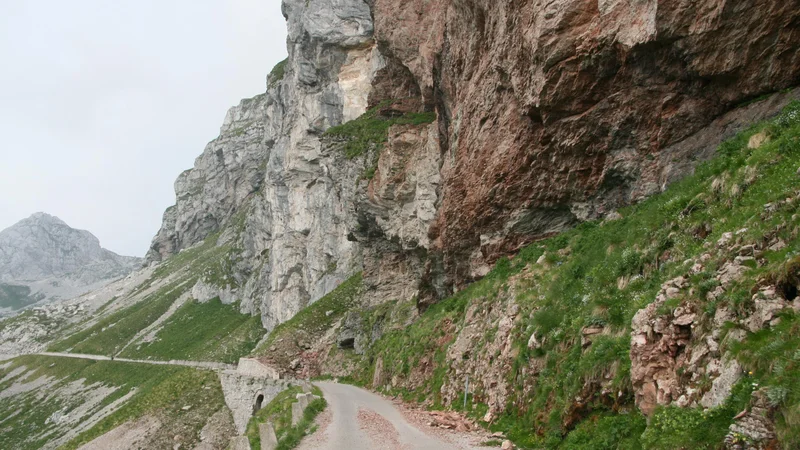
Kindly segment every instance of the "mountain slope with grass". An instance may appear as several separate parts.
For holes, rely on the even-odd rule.
[[[793,448],[800,444],[797,417],[800,367],[796,352],[800,327],[800,259],[800,102],[794,102],[775,118],[750,127],[716,149],[716,158],[699,166],[695,173],[659,194],[604,221],[589,222],[525,248],[511,258],[501,260],[485,278],[409,319],[403,302],[370,307],[346,306],[346,312],[326,330],[316,332],[322,343],[306,342],[305,330],[331,306],[321,301],[269,336],[272,348],[260,348],[266,361],[300,361],[305,367],[282,367],[317,376],[336,376],[433,407],[461,410],[467,375],[471,384],[465,413],[506,434],[523,448],[659,449],[735,447],[748,442],[758,448]]]
[[[225,406],[217,377],[213,372],[180,367],[159,366],[68,358],[27,356],[0,363],[0,390],[3,400],[0,404],[0,447],[11,449],[28,449],[55,448],[74,449],[91,442],[95,448],[110,448],[115,436],[102,437],[108,432],[121,426],[140,432],[126,436],[141,448],[171,448],[178,444],[185,447],[199,444],[200,432],[212,418],[218,422],[217,429],[225,430],[225,421],[229,422],[228,429],[212,439],[219,442],[214,448],[224,448],[233,430],[232,419]]]
[[[149,398],[146,377],[132,369],[130,386],[141,386],[141,407],[115,364],[96,378],[77,366],[51,378],[49,360],[31,360],[42,351],[134,358],[154,363],[178,359],[231,363],[248,354],[289,377],[333,376],[436,408],[460,409],[525,448],[728,448],[799,446],[796,384],[797,304],[798,104],[800,97],[800,7],[787,1],[645,0],[636,2],[510,1],[283,0],[288,56],[268,75],[264,91],[228,110],[218,135],[175,181],[175,204],[166,210],[142,268],[84,295],[32,309],[0,323],[0,356],[9,355],[0,396],[12,398],[13,444],[31,447],[69,438],[48,433],[61,416],[43,405],[29,408],[44,393],[28,383],[66,383],[78,390],[107,392],[101,406],[127,391],[132,397],[120,410],[127,422],[101,420],[86,439],[110,430],[109,440],[156,422],[196,432],[200,419],[182,422],[173,397]],[[0,278],[0,300],[16,308],[36,301],[37,290]],[[196,371],[176,388],[216,395]],[[21,252],[4,253],[16,271]],[[189,403],[189,411],[214,412]]]

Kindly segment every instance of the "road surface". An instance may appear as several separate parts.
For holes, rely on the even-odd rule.
[[[465,442],[456,444],[442,440],[437,436],[425,433],[408,421],[403,414],[392,403],[377,395],[354,386],[328,382],[314,382],[321,389],[328,404],[328,410],[322,414],[328,416],[329,423],[323,423],[315,434],[305,438],[298,448],[302,450],[372,450],[376,449],[389,450],[454,450],[483,448],[467,444],[468,439],[456,439]]]
[[[113,359],[107,356],[99,355],[53,352],[41,352],[34,355],[58,357],[63,357],[94,360],[101,361],[108,361],[136,363],[156,365],[171,365],[192,367],[200,369],[218,369],[223,370],[228,369],[235,370],[236,366],[234,365],[216,362],[190,361],[178,360],[163,361],[155,360],[141,360],[115,357]]]

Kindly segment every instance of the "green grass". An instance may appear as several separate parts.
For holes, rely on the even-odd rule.
[[[0,284],[0,308],[9,308],[13,310],[18,310],[35,303],[43,298],[40,296],[31,296],[31,292],[29,287],[25,286],[5,284]]]
[[[21,450],[41,448],[45,443],[67,431],[45,423],[46,419],[59,410],[68,414],[80,405],[81,397],[65,398],[53,396],[54,391],[68,383],[83,380],[84,385],[99,383],[106,386],[115,386],[117,390],[103,399],[100,405],[105,406],[134,390],[136,391],[126,404],[62,447],[66,449],[73,449],[128,421],[141,417],[146,414],[156,415],[168,425],[176,425],[162,444],[171,446],[173,435],[178,434],[190,441],[194,439],[208,416],[223,406],[224,402],[217,377],[213,372],[181,367],[161,366],[105,361],[94,361],[81,359],[32,356],[23,356],[15,359],[10,367],[0,370],[0,379],[20,365],[34,371],[28,381],[44,376],[52,377],[57,380],[55,386],[46,388],[48,392],[34,391],[9,397],[0,402],[0,417],[6,418],[0,425],[0,448],[11,448]],[[13,382],[13,378],[0,386],[0,391],[7,389]],[[191,415],[181,409],[185,405],[192,405]],[[41,395],[49,395],[48,401],[41,401]],[[11,414],[20,410],[15,416]]]
[[[260,437],[258,425],[270,421],[272,422],[279,439],[291,426],[291,404],[296,402],[296,395],[303,392],[302,388],[298,386],[294,386],[287,389],[278,394],[275,398],[265,405],[250,419],[245,433],[250,441],[251,448],[260,448]]]
[[[161,289],[138,303],[109,315],[90,327],[73,334],[49,347],[48,351],[104,355],[114,355],[118,352],[140,331],[147,327],[165,313],[173,302],[191,287],[193,283],[186,280],[180,280]]]
[[[163,325],[154,342],[129,346],[120,356],[136,359],[152,359],[168,360],[172,359],[234,363],[241,357],[251,352],[266,332],[262,327],[260,317],[239,313],[238,304],[224,305],[217,297],[203,304],[195,301],[188,302],[179,308]]]
[[[652,416],[646,429],[641,437],[643,448],[658,450],[668,450],[686,448],[713,450],[719,448],[727,433],[733,417],[746,408],[750,401],[751,395],[758,385],[755,378],[747,376],[736,384],[732,390],[731,394],[721,407],[705,410],[698,408],[681,408],[674,406],[666,407],[660,406]]]
[[[800,448],[800,317],[792,311],[786,311],[777,326],[751,334],[744,341],[733,345],[732,352],[748,371],[749,375],[747,381],[755,384],[766,390],[770,404],[777,409],[775,418],[779,440],[790,448]]]
[[[150,280],[160,280],[177,273],[182,273],[189,277],[200,279],[209,284],[216,286],[238,288],[238,282],[233,273],[233,268],[240,257],[241,249],[236,248],[230,244],[218,245],[219,232],[207,237],[202,244],[179,252],[160,264],[153,274]],[[243,208],[231,220],[231,224],[234,228],[239,234],[244,225],[243,220],[248,208]]]
[[[506,432],[521,447],[573,448],[615,448],[611,444],[592,446],[587,440],[594,427],[609,430],[636,449],[639,441],[645,448],[716,448],[748,396],[736,397],[737,402],[703,414],[694,410],[664,409],[641,439],[643,424],[633,404],[629,356],[630,324],[634,313],[653,301],[663,282],[688,272],[682,261],[712,251],[721,234],[747,228],[739,237],[743,244],[760,242],[768,235],[785,241],[787,249],[764,252],[765,265],[755,265],[719,300],[710,304],[703,294],[716,287],[713,274],[730,255],[718,255],[707,264],[706,273],[691,276],[693,293],[664,307],[665,311],[685,300],[712,314],[717,307],[728,306],[743,318],[749,314],[751,289],[764,277],[792,279],[798,265],[783,269],[785,261],[800,252],[796,201],[786,203],[767,214],[765,206],[800,194],[800,177],[795,173],[800,165],[800,102],[793,102],[778,118],[756,125],[720,145],[715,159],[699,166],[694,174],[673,185],[664,193],[620,211],[623,218],[612,222],[589,222],[524,249],[512,259],[501,259],[487,277],[428,309],[411,327],[386,333],[368,351],[354,377],[369,385],[377,358],[381,357],[389,380],[394,376],[398,383],[392,391],[409,399],[431,402],[434,407],[461,408],[460,399],[451,404],[441,396],[441,388],[454,374],[451,366],[460,362],[447,360],[447,350],[464,323],[465,312],[471,305],[490,309],[505,297],[512,277],[526,271],[523,281],[515,282],[516,302],[520,305],[519,323],[512,331],[513,360],[505,378],[512,388],[506,408],[492,428]],[[783,327],[749,337],[736,354],[753,366],[760,382],[774,387],[774,396],[781,400],[779,428],[785,443],[800,445],[800,421],[795,394],[800,388],[789,381],[800,377],[795,368],[797,326],[787,319]],[[582,415],[574,416],[573,403],[587,384],[603,378],[610,372],[607,389],[618,394],[617,398],[590,397]],[[581,350],[581,330],[588,325],[603,325],[608,332],[585,350]],[[476,418],[486,411],[484,394],[478,386],[466,410]],[[767,132],[771,140],[757,149],[747,148],[748,139],[757,132]],[[487,324],[484,337],[471,352],[479,356],[493,334],[491,324]],[[526,343],[533,332],[544,343],[540,349],[529,350]],[[411,376],[427,363],[430,368],[423,376]],[[537,375],[529,374],[532,363],[541,368]],[[775,354],[756,350],[775,345]],[[698,234],[699,229],[711,230],[705,239]],[[545,265],[533,264],[544,253]]]
[[[246,434],[250,442],[251,448],[256,449],[261,448],[259,429],[259,424],[272,421],[278,440],[277,450],[289,450],[295,448],[306,434],[311,432],[314,420],[318,414],[324,410],[327,404],[323,397],[311,402],[304,412],[301,420],[294,428],[291,423],[292,416],[291,405],[297,402],[296,395],[303,392],[302,388],[296,386],[283,391],[254,415],[248,423]],[[322,392],[315,386],[311,393],[322,397]]]
[[[567,435],[560,447],[564,449],[579,450],[637,450],[642,448],[641,435],[644,431],[647,424],[644,416],[637,411],[633,411],[625,414],[605,414],[589,417]]]
[[[398,117],[385,117],[380,114],[381,110],[390,105],[392,101],[388,101],[369,110],[358,118],[337,126],[329,128],[323,135],[341,139],[345,141],[343,149],[346,157],[352,159],[365,154],[373,148],[378,154],[387,141],[389,128],[394,125],[421,125],[433,122],[437,116],[433,112],[415,113],[406,113]],[[371,172],[374,174],[374,167]]]
[[[159,280],[172,280],[170,284],[164,286],[137,303],[103,318],[94,325],[71,335],[49,346],[49,351],[109,355],[114,355],[121,350],[141,331],[163,315],[176,300],[194,286],[198,280],[214,286],[236,288],[238,283],[233,270],[241,251],[231,245],[217,245],[219,234],[212,234],[201,244],[172,256],[157,267],[150,279],[140,285],[131,295],[139,294]],[[232,358],[234,354],[240,354],[249,344],[234,344],[240,341],[249,340],[253,333],[255,318],[245,326],[248,317],[227,314],[225,326],[229,326],[232,322],[241,321],[242,329],[225,328],[235,334],[224,342],[219,342],[222,346],[210,347],[207,354],[222,358]],[[246,211],[242,211],[232,219],[232,225],[239,231],[243,226],[242,218]],[[176,345],[169,348],[157,347],[160,354],[177,354],[181,351]],[[184,353],[196,352],[200,342],[184,343],[194,345],[194,349],[187,349]],[[209,337],[214,338],[216,330],[208,330]],[[227,344],[236,348],[226,349]]]
[[[269,74],[267,79],[268,84],[268,88],[273,88],[279,82],[284,79],[285,74],[286,66],[288,62],[288,58],[280,62],[275,65]]]

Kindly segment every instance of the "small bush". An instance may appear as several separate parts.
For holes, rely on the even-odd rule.
[[[631,450],[643,448],[640,439],[646,427],[646,419],[636,410],[628,413],[612,414],[591,417],[584,421],[574,430],[568,434],[558,448],[573,450]]]

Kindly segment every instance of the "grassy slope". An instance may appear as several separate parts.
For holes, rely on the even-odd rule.
[[[54,377],[59,380],[58,386],[77,380],[84,379],[86,385],[93,383],[119,387],[117,391],[104,399],[102,405],[108,404],[135,389],[136,393],[123,407],[110,415],[66,445],[65,449],[72,449],[126,422],[148,414],[156,415],[168,424],[180,425],[180,433],[177,426],[166,438],[171,442],[163,442],[171,446],[173,435],[180,434],[185,440],[193,441],[207,418],[225,404],[217,377],[213,372],[181,367],[157,366],[106,361],[93,361],[80,359],[31,356],[15,358],[11,367],[0,369],[0,379],[20,365],[36,371],[27,381],[44,376]],[[30,441],[30,437],[55,428],[44,423],[53,412],[62,411],[67,414],[78,405],[68,399],[50,398],[46,401],[41,401],[41,395],[46,395],[54,389],[49,388],[47,392],[32,391],[7,398],[0,402],[0,417],[7,418],[0,425],[0,448],[27,449],[37,449],[55,436],[51,435],[37,441]],[[180,409],[187,404],[192,406],[191,415]],[[7,389],[14,381],[0,384],[0,391]],[[15,416],[10,415],[18,409],[22,410]]]
[[[612,435],[628,443],[621,448],[716,448],[736,413],[745,408],[753,383],[773,386],[787,392],[781,416],[788,416],[782,429],[785,438],[796,444],[795,410],[800,402],[800,389],[795,380],[800,377],[800,368],[791,349],[800,335],[791,312],[781,327],[749,337],[734,353],[756,371],[752,377],[739,384],[728,403],[715,412],[669,408],[661,410],[640,439],[645,422],[634,408],[617,405],[613,411],[594,404],[595,415],[562,440],[570,430],[563,428],[573,400],[587,381],[616,366],[614,388],[630,393],[629,329],[633,314],[653,300],[663,281],[688,272],[682,261],[705,253],[704,243],[717,241],[724,232],[748,228],[742,237],[744,243],[761,242],[765,235],[776,235],[789,244],[785,250],[764,253],[765,264],[752,270],[716,304],[707,303],[704,295],[713,285],[716,260],[691,280],[697,297],[683,300],[700,303],[709,315],[723,303],[745,317],[751,289],[760,278],[784,271],[785,262],[800,250],[797,234],[796,201],[766,216],[765,205],[799,195],[800,179],[795,173],[800,165],[800,103],[793,103],[777,120],[756,126],[720,146],[718,157],[666,192],[622,212],[624,219],[604,224],[590,223],[528,248],[512,260],[501,260],[487,278],[427,312],[418,322],[405,331],[390,333],[375,346],[373,355],[383,355],[385,367],[405,367],[416,364],[424,355],[433,354],[438,363],[443,362],[445,347],[434,343],[445,321],[461,322],[465,308],[474,301],[488,304],[508,286],[508,280],[546,252],[549,268],[536,273],[517,297],[525,321],[514,331],[518,355],[508,378],[517,389],[515,399],[496,427],[509,431],[523,445],[572,448],[617,448],[615,443],[584,438],[593,435]],[[580,332],[583,327],[601,323],[613,333],[595,341],[587,352],[581,352]],[[434,377],[414,395],[438,394],[446,368],[437,366]],[[772,137],[770,142],[755,150],[747,149],[748,137],[765,129]],[[531,352],[526,344],[532,332],[547,339],[543,349]],[[544,360],[544,369],[535,379],[524,374],[533,359]],[[768,361],[784,361],[781,377],[771,373]],[[707,225],[713,231],[704,240],[695,231]],[[635,277],[625,288],[618,288],[619,277]],[[755,350],[774,347],[772,354]]]
[[[246,434],[250,442],[251,448],[256,449],[261,448],[259,429],[259,423],[272,422],[278,439],[278,445],[276,450],[289,450],[295,448],[306,434],[312,433],[312,426],[317,415],[324,410],[327,404],[323,398],[312,401],[304,412],[304,417],[297,426],[292,427],[291,422],[292,418],[291,405],[297,402],[296,395],[303,392],[302,388],[296,386],[283,391],[254,415],[250,420],[247,427]],[[312,393],[322,397],[322,392],[315,386]]]
[[[789,311],[780,327],[748,336],[742,344],[727,347],[752,373],[737,385],[728,403],[711,412],[695,409],[661,408],[648,426],[633,404],[629,354],[631,318],[637,311],[653,301],[663,282],[689,272],[683,261],[711,251],[713,255],[704,272],[691,276],[692,296],[680,300],[695,303],[708,314],[725,305],[744,318],[751,312],[751,289],[763,278],[800,277],[795,256],[799,251],[797,209],[800,179],[796,172],[800,163],[800,103],[794,102],[775,120],[756,125],[720,146],[717,158],[699,167],[695,174],[671,186],[666,192],[620,212],[624,219],[603,223],[591,222],[522,250],[514,259],[501,259],[486,278],[427,310],[410,328],[388,332],[369,349],[353,379],[360,384],[370,385],[376,360],[382,357],[387,379],[399,380],[394,391],[408,398],[431,401],[435,407],[461,408],[458,404],[446,405],[441,396],[441,388],[448,378],[447,349],[463,325],[466,308],[477,305],[490,309],[507,294],[512,283],[521,312],[512,333],[514,359],[506,376],[513,391],[504,414],[492,426],[509,434],[518,444],[530,448],[610,449],[623,448],[717,448],[735,414],[744,408],[755,385],[768,386],[778,408],[778,432],[787,446],[800,445],[800,351],[800,321]],[[714,272],[733,255],[718,254],[713,245],[724,233],[747,228],[738,238],[742,244],[766,242],[765,238],[779,238],[788,244],[783,250],[764,252],[761,264],[748,271],[715,302],[706,301],[704,294],[715,287]],[[611,390],[622,394],[612,405],[589,398],[586,409],[575,417],[574,400],[587,384],[612,372]],[[581,330],[588,325],[603,325],[608,333],[595,339],[587,350],[581,351]],[[468,413],[479,418],[486,411],[479,386],[468,406]],[[748,138],[761,131],[770,134],[770,141],[757,149],[748,149]],[[429,377],[409,383],[409,373],[426,363],[433,366]],[[481,352],[494,331],[488,327],[473,353]],[[526,344],[534,331],[544,345],[531,351]],[[301,314],[311,316],[324,311],[316,304]],[[767,214],[764,206],[793,198]],[[541,368],[537,376],[530,375],[533,365]],[[302,329],[300,314],[294,327]],[[545,264],[535,263],[544,254]],[[711,230],[707,237],[697,230]],[[664,308],[678,307],[675,301]]]
[[[151,278],[134,291],[135,295],[145,290],[158,280],[173,279],[171,283],[162,287],[139,302],[105,317],[92,326],[71,335],[49,347],[50,351],[108,355],[115,355],[138,333],[163,315],[176,300],[190,289],[199,278],[211,285],[236,287],[237,283],[232,274],[232,268],[239,254],[238,250],[228,245],[217,246],[218,235],[211,235],[199,246],[183,251],[159,265]],[[237,329],[229,342],[216,341],[206,354],[230,359],[234,353],[246,352],[242,350],[225,348],[238,345],[244,348],[254,345],[257,340],[252,325],[245,326],[246,317],[232,315],[233,311],[224,311],[225,307],[217,311],[226,316],[225,327],[237,321],[245,328]],[[202,342],[187,342],[183,342],[194,347],[182,350],[175,346],[153,350],[160,355],[196,353]],[[214,338],[220,335],[209,330],[204,334],[195,329],[195,336],[199,338]],[[235,343],[246,338],[255,338],[251,343]],[[192,313],[182,308],[183,313]]]
[[[385,117],[380,114],[381,110],[390,105],[392,101],[386,101],[368,111],[356,119],[350,121],[338,126],[332,127],[325,131],[323,135],[340,138],[346,141],[344,148],[345,156],[351,159],[363,155],[373,147],[381,148],[387,142],[389,128],[394,125],[421,125],[430,123],[435,120],[435,113],[431,112],[421,113],[406,113],[398,117]]]
[[[279,82],[284,78],[285,74],[286,66],[288,62],[288,58],[277,63],[270,72],[267,78],[268,88],[273,88]]]
[[[65,339],[55,343],[49,347],[49,351],[62,352],[66,351],[77,353],[107,355],[114,355],[126,345],[137,333],[151,324],[167,311],[172,303],[180,297],[192,284],[185,280],[180,280],[161,289],[140,302],[110,315],[88,328],[71,335]]]
[[[240,313],[237,305],[224,305],[216,298],[204,303],[193,301],[185,304],[168,319],[158,333],[155,342],[128,347],[120,356],[129,358],[140,359],[150,358],[164,360],[174,359],[204,361],[218,361],[234,363],[242,356],[248,354],[266,332],[262,327],[260,317]]]
[[[4,284],[0,284],[0,308],[10,308],[14,311],[37,302],[39,298],[30,295],[30,288],[24,286]]]

